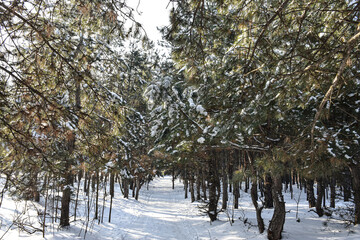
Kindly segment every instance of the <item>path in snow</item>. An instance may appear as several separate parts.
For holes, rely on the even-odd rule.
[[[183,184],[176,181],[175,189],[172,189],[171,177],[165,177],[163,178],[157,178],[150,183],[149,190],[146,190],[146,185],[141,189],[139,203],[131,199],[117,203],[115,201],[112,223],[107,223],[105,228],[95,229],[91,234],[87,236],[87,239],[99,239],[100,235],[102,239],[124,239],[128,240],[135,239],[153,239],[159,240],[180,239],[184,240],[191,239],[199,239],[196,229],[192,225],[200,221],[204,221],[203,217],[199,216],[196,208],[191,204],[189,199],[184,199]]]
[[[190,224],[186,221],[190,220],[187,217],[188,207],[188,200],[183,201],[181,198],[183,194],[182,187],[178,185],[174,191],[171,187],[171,178],[168,177],[160,179],[156,179],[149,187],[149,191],[143,189],[141,193],[140,203],[142,203],[141,213],[130,223],[127,225],[128,229],[122,229],[127,233],[123,239],[194,239],[194,232],[191,232]]]

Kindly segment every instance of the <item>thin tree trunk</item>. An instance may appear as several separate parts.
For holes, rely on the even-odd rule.
[[[247,176],[245,179],[245,187],[244,192],[248,193],[249,185],[249,179]]]
[[[209,216],[211,221],[215,221],[217,218],[218,211],[217,207],[218,201],[217,189],[219,185],[219,180],[217,171],[218,171],[217,161],[216,157],[216,153],[215,152],[209,161],[209,195],[208,214]]]
[[[355,209],[355,213],[354,224],[360,224],[360,165],[358,165],[352,164],[350,167],[353,183],[354,199]]]
[[[38,172],[36,169],[36,173],[34,175],[34,185],[32,186],[33,190],[33,198],[35,202],[40,202],[40,193],[37,186],[38,186]]]
[[[135,196],[135,200],[138,200],[139,196],[139,192],[141,188],[141,179],[138,175],[138,177],[136,177],[135,183],[136,191]]]
[[[344,201],[347,202],[350,200],[351,196],[351,177],[349,171],[345,171],[345,176],[343,177],[345,177],[343,185],[343,191]]]
[[[123,190],[124,188],[123,192],[124,198],[127,198],[128,200],[129,196],[129,180],[125,178],[124,178],[122,182],[123,186]]]
[[[98,209],[99,211],[98,207],[99,193],[99,173],[97,170],[96,175],[96,197],[95,202],[96,200],[95,205],[95,214],[94,219],[98,219]]]
[[[84,191],[88,197],[88,184],[87,186],[88,182],[88,171],[85,172],[84,185]]]
[[[290,174],[290,181],[289,184],[290,182],[290,187],[291,199],[293,199],[293,171],[291,171]]]
[[[0,204],[0,208],[1,208],[3,200],[4,195],[7,188],[8,188],[8,184],[10,176],[9,174],[6,174],[6,180],[3,188],[1,192]]]
[[[285,221],[285,203],[283,198],[281,177],[279,176],[272,176],[273,184],[272,191],[274,203],[274,212],[268,228],[268,239],[271,240],[277,240],[282,238],[282,234],[283,228]]]
[[[186,176],[185,177],[184,182],[184,186],[185,196],[184,196],[186,200],[188,197],[188,180]]]
[[[234,209],[238,209],[239,203],[240,194],[239,187],[239,182],[237,181],[236,180],[233,184],[233,189],[234,187],[233,191],[234,197]]]
[[[336,182],[335,178],[332,177],[330,181],[330,206],[331,208],[335,208],[335,204],[336,192],[335,188],[336,184]]]
[[[108,221],[111,222],[111,221],[112,205],[114,196],[114,192],[115,186],[114,188],[115,182],[115,175],[112,171],[111,173],[110,178],[110,194],[111,198],[110,202],[109,217]]]
[[[323,194],[324,190],[323,181],[320,177],[317,181],[317,197],[315,206],[316,208],[316,212],[320,218],[321,216],[322,218],[323,214],[322,202]]]
[[[130,188],[132,191],[132,197],[135,198],[136,184],[135,182],[134,184],[134,179],[131,180]]]
[[[89,172],[88,175],[88,179],[87,183],[86,196],[89,196],[90,191],[90,187],[91,179]]]
[[[202,176],[201,185],[203,196],[203,198],[206,202],[207,198],[207,186],[205,176],[205,171],[202,171]]]
[[[75,202],[74,217],[74,221],[76,221],[77,214],[78,198],[80,189],[80,185],[81,181],[79,178],[78,183],[77,189]]]
[[[60,192],[60,188],[57,184],[56,193],[56,200],[55,215],[55,222],[57,222],[58,215],[59,205]]]
[[[107,193],[107,175],[108,177],[107,173],[105,176],[104,185],[104,192],[103,199],[102,210],[101,219],[101,223],[103,223],[104,214],[105,204],[106,197]]]
[[[314,194],[314,181],[310,179],[307,179],[306,182],[307,198],[309,204],[309,208],[315,207],[316,205],[316,200]]]
[[[263,208],[263,206],[259,207],[257,201],[258,197],[257,188],[257,179],[258,178],[254,177],[252,183],[251,192],[251,196],[252,202],[254,206],[255,207],[257,220],[259,232],[260,234],[264,232],[265,228],[263,219],[261,215]]]
[[[175,189],[175,170],[173,166],[172,171],[172,189]]]
[[[46,187],[45,190],[46,188],[45,201],[44,209],[43,224],[43,238],[45,238],[45,234],[46,220],[47,205],[48,203],[48,187],[50,179],[48,175],[46,175],[45,178],[44,183],[46,183]]]
[[[69,215],[71,196],[71,190],[72,178],[70,170],[70,160],[68,160],[66,161],[65,170],[65,177],[64,175],[65,180],[65,184],[62,188],[63,196],[62,194],[61,207],[60,226],[63,227],[69,226],[70,225],[69,220]]]
[[[194,202],[195,201],[195,197],[194,184],[194,179],[192,175],[190,178],[190,188],[191,202]]]
[[[271,208],[273,208],[273,204],[272,187],[272,180],[270,174],[265,174],[264,189],[264,207],[268,209]]]
[[[201,186],[200,173],[201,172],[197,171],[196,182],[196,200],[199,201],[201,200]]]
[[[96,188],[96,173],[94,174],[93,172],[92,177],[92,179],[91,184],[92,192],[95,192]]]
[[[223,171],[223,175],[222,188],[223,192],[222,190],[222,209],[226,210],[227,209],[228,195],[228,180],[227,175],[225,171]]]

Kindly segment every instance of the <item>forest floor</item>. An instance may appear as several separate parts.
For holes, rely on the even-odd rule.
[[[209,222],[209,218],[199,211],[200,202],[191,203],[189,199],[184,199],[183,184],[176,179],[174,191],[171,186],[171,177],[157,178],[150,183],[148,191],[145,186],[141,189],[139,201],[132,199],[124,199],[117,191],[113,203],[111,224],[108,222],[109,204],[109,196],[106,200],[104,211],[104,221],[100,224],[90,216],[90,223],[86,227],[87,205],[85,196],[80,197],[78,212],[78,221],[72,221],[69,228],[60,230],[57,223],[52,224],[51,219],[47,219],[45,239],[145,239],[163,240],[176,239],[182,240],[191,239],[228,239],[267,239],[266,233],[259,234],[257,228],[254,208],[248,193],[241,191],[240,204],[239,209],[232,209],[230,200],[228,210],[219,214],[219,220],[212,223]],[[337,239],[360,239],[360,226],[354,226],[341,219],[346,217],[347,203],[337,202],[339,213],[332,216],[319,218],[315,212],[309,211],[305,193],[294,189],[294,199],[290,199],[290,193],[285,193],[286,205],[286,221],[283,234],[283,239]],[[22,201],[14,201],[6,193],[0,211],[0,239],[42,239],[41,225],[43,215],[38,216],[38,211],[41,212],[43,198],[40,204]],[[267,227],[271,218],[273,209],[263,209],[263,218]],[[298,215],[300,222],[296,221],[297,204],[295,200],[300,199],[298,206]],[[19,230],[19,225],[29,232],[35,232],[31,234]],[[103,201],[100,197],[99,201],[101,213]],[[231,225],[229,220],[233,215],[235,221]],[[90,202],[90,207],[94,205]]]

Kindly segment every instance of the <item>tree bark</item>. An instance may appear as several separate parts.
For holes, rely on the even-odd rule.
[[[94,219],[98,219],[98,211],[99,213],[98,208],[99,192],[99,173],[97,170],[96,175],[96,197],[95,202],[96,200],[95,205],[95,214]]]
[[[223,168],[222,185],[222,209],[226,210],[227,209],[228,195],[228,180],[227,175],[225,170]]]
[[[175,170],[173,166],[172,171],[172,189],[175,189]]]
[[[317,197],[315,206],[316,208],[316,212],[320,218],[321,217],[322,217],[324,213],[323,210],[322,205],[322,201],[324,192],[324,188],[323,181],[320,177],[317,181]]]
[[[314,189],[313,184],[314,186],[314,181],[310,179],[307,179],[306,182],[307,198],[309,204],[309,208],[315,207],[316,205],[316,200],[314,194]]]
[[[274,204],[274,212],[268,228],[268,239],[271,240],[277,240],[282,238],[282,234],[283,228],[285,221],[285,203],[283,198],[281,177],[279,176],[272,176],[273,184],[272,192],[273,196]]]
[[[209,161],[209,198],[208,215],[211,221],[215,221],[217,218],[218,211],[217,207],[218,201],[217,189],[219,184],[219,180],[217,172],[218,171],[217,164],[216,154],[213,154],[213,155]]]
[[[110,202],[109,217],[108,221],[111,222],[112,205],[114,196],[115,184],[115,174],[112,172],[111,171],[110,178],[110,198],[111,196]]]
[[[331,208],[335,208],[335,204],[336,192],[335,185],[336,187],[336,182],[335,178],[332,177],[330,181],[330,206]]]
[[[352,174],[348,172],[350,171],[345,171],[345,174],[344,179],[345,177],[343,184],[343,189],[344,201],[347,202],[350,200],[351,196],[351,176],[349,175],[353,175]]]
[[[69,212],[70,208],[71,192],[71,176],[70,171],[67,170],[66,172],[65,179],[65,184],[63,187],[62,191],[63,193],[61,203],[61,208],[60,225],[61,227],[65,227],[70,225],[69,222]],[[67,166],[67,167],[71,164],[66,164]]]
[[[129,196],[129,180],[125,178],[124,178],[122,182],[123,188],[123,192],[124,198],[127,198],[128,200]]]
[[[202,176],[201,185],[203,196],[203,198],[206,202],[207,198],[207,186],[205,176],[205,171],[202,171]]]
[[[263,208],[263,206],[259,207],[257,201],[258,197],[257,186],[257,179],[258,178],[254,177],[251,186],[251,196],[252,202],[254,206],[255,207],[257,220],[259,232],[260,234],[264,232],[265,228],[263,219],[261,215]]]
[[[239,189],[239,183],[240,182],[236,181],[233,183],[233,187],[234,203],[234,209],[238,209],[239,205],[240,192]]]
[[[265,176],[264,187],[264,207],[270,209],[268,208],[273,208],[273,203],[272,190],[272,180],[270,174],[266,174]]]
[[[351,166],[350,164],[350,169],[352,177],[353,183],[354,198],[355,210],[354,224],[360,224],[360,165],[358,164],[352,164]]]
[[[76,221],[77,213],[78,200],[80,188],[81,181],[79,178],[78,183],[76,194],[75,205],[74,209],[75,207],[74,212],[74,221]]]
[[[137,178],[136,176],[135,185],[136,189],[135,196],[135,200],[138,200],[139,196],[139,194],[141,187],[142,183],[141,185],[141,178],[139,175]]]
[[[85,172],[84,184],[84,188],[83,188],[85,193],[86,193],[87,196],[88,194],[88,184],[87,186],[88,180],[88,171]]]
[[[187,176],[185,176],[184,183],[184,188],[185,194],[184,198],[187,199],[188,197],[188,181]]]
[[[189,184],[190,188],[191,202],[194,202],[195,201],[195,197],[194,184],[194,178],[192,175],[190,178],[190,186]]]
[[[200,191],[201,186],[200,173],[198,170],[196,178],[196,200],[199,201],[201,200],[201,189]]]

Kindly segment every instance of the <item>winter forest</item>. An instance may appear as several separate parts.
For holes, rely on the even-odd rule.
[[[137,19],[137,5],[149,0],[137,0],[134,7],[126,0],[1,0],[0,5],[0,239],[271,239],[360,239],[360,1],[353,0],[166,0],[169,22],[158,28],[163,40],[156,42],[149,38],[146,29]]]

